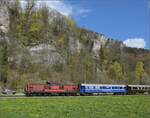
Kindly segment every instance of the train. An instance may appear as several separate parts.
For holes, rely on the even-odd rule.
[[[111,84],[88,84],[82,83],[77,85],[69,84],[64,84],[64,85],[56,83],[46,82],[45,84],[31,83],[29,83],[25,86],[24,91],[26,96],[45,96],[62,95],[67,96],[72,95],[76,96],[79,95],[83,96],[88,95],[98,95],[105,94],[122,95],[130,95],[139,93],[146,94],[150,94],[150,85],[121,85],[115,84],[117,85]]]

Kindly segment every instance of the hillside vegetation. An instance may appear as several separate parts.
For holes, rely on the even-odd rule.
[[[62,15],[56,11],[52,9],[50,9],[44,5],[40,7],[36,7],[35,2],[31,1],[26,4],[25,8],[21,8],[20,2],[17,0],[15,3],[7,7],[9,18],[9,25],[8,32],[3,33],[3,30],[1,30],[0,37],[5,40],[0,40],[0,63],[1,67],[0,71],[1,75],[0,80],[0,85],[21,90],[22,90],[24,85],[29,82],[44,82],[48,80],[53,82],[64,83],[101,83],[124,84],[150,84],[150,51],[144,49],[140,49],[125,47],[122,42],[114,40],[110,38],[106,38],[104,35],[81,28],[79,28],[73,20],[67,17]]]

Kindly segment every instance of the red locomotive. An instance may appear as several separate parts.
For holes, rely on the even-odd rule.
[[[61,84],[47,82],[47,84],[37,84],[31,83],[33,84],[27,84],[25,88],[25,93],[27,96],[40,95],[76,95],[78,93],[79,89],[79,87],[75,85],[59,85]]]

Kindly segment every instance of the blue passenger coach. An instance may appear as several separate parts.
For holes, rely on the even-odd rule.
[[[81,84],[80,87],[80,93],[127,93],[127,86],[125,85],[118,85],[104,84]]]

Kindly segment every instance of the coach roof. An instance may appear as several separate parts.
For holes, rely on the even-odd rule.
[[[117,85],[107,84],[81,84],[81,86],[119,86],[126,87],[126,85],[119,85],[115,84]]]

